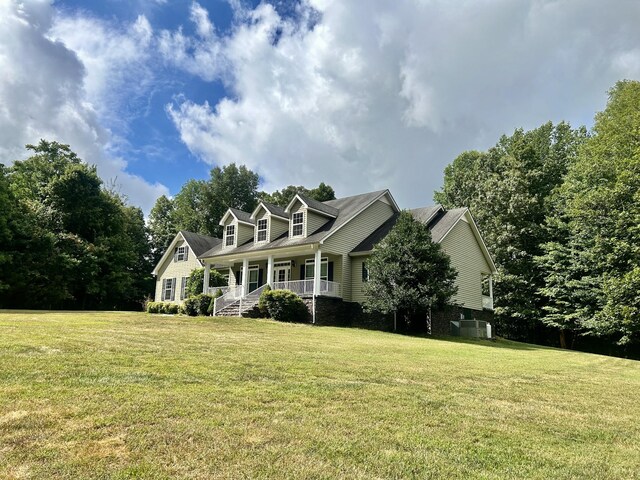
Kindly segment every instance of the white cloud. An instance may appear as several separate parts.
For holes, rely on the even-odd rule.
[[[160,184],[151,185],[141,178],[126,172],[126,162],[114,150],[114,134],[104,126],[111,115],[115,125],[115,112],[121,112],[121,98],[113,93],[134,75],[139,74],[147,68],[136,56],[152,38],[151,27],[143,16],[125,32],[112,31],[100,22],[79,16],[72,18],[56,17],[50,1],[38,0],[19,2],[12,0],[0,2],[0,86],[0,156],[3,163],[26,157],[25,144],[38,142],[40,138],[68,143],[81,158],[98,166],[99,173],[104,180],[116,179],[133,204],[140,205],[148,212],[158,195],[168,192],[166,188]]]
[[[310,0],[299,7],[297,19],[282,18],[270,4],[261,4],[252,10],[244,10],[235,3],[237,23],[229,35],[216,35],[203,8],[194,3],[192,14],[198,35],[190,38],[181,31],[161,32],[161,51],[166,61],[208,81],[222,78],[229,87],[230,96],[214,105],[193,103],[187,91],[166,109],[189,149],[209,164],[225,164],[236,160],[260,171],[270,189],[297,182],[312,186],[322,180],[334,185],[341,195],[389,186],[405,207],[431,203],[432,191],[440,185],[443,167],[466,148],[486,148],[517,127],[533,128],[548,120],[578,123],[590,122],[594,112],[604,107],[606,92],[619,78],[638,76],[638,58],[640,3],[623,1],[606,8],[597,0],[511,2],[507,0],[454,2],[430,1],[389,2],[385,0],[346,3],[338,0]],[[313,17],[321,20],[311,29],[305,27]]]

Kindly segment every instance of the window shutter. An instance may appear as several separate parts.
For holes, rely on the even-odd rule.
[[[328,281],[333,281],[333,278],[334,262],[330,261],[328,263]]]
[[[262,286],[263,284],[263,269],[259,269],[258,276],[258,286]]]
[[[236,285],[242,285],[242,271],[236,271]]]
[[[185,261],[188,260],[189,250],[190,250],[188,246],[189,245],[185,245],[185,252],[184,259]]]
[[[177,253],[178,249],[177,247],[175,248],[174,249],[173,262],[177,262]]]
[[[305,265],[303,262],[300,266],[300,280],[304,280],[306,279],[305,274]]]
[[[167,298],[165,298],[166,285],[167,279],[162,279],[162,284],[161,297],[161,301],[163,301]]]
[[[171,297],[171,301],[174,301],[175,299],[176,282],[176,278],[173,278],[172,280]]]

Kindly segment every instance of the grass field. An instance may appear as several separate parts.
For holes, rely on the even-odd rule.
[[[134,313],[61,313],[1,312],[0,317],[0,478],[547,478],[640,478],[640,362],[506,342],[462,341],[415,338],[372,331],[285,324],[257,320],[152,316]]]

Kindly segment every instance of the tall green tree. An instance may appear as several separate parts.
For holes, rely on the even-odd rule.
[[[266,192],[259,192],[260,199],[270,203],[284,207],[287,206],[297,193],[301,193],[322,202],[336,199],[334,188],[322,182],[316,188],[310,189],[303,186],[298,186],[290,185],[280,190],[277,190],[270,194]]]
[[[371,256],[367,261],[369,276],[368,282],[364,286],[365,299],[364,308],[368,311],[385,313],[398,312],[404,320],[405,326],[410,327],[411,319],[421,313],[426,313],[429,309],[444,306],[458,290],[455,284],[457,273],[451,265],[449,256],[442,250],[441,245],[432,241],[428,227],[414,218],[410,213],[403,211],[389,234],[375,247]]]
[[[567,265],[561,271],[564,276],[578,268],[581,274],[576,276],[574,284],[558,285],[558,292],[568,299],[569,306],[560,310],[560,316],[567,321],[577,316],[584,332],[613,337],[618,344],[627,344],[640,341],[640,297],[638,293],[640,273],[640,135],[640,81],[620,81],[611,89],[606,109],[596,115],[592,134],[582,147],[577,159],[570,167],[560,191],[561,201],[554,219],[567,225],[569,251],[559,251],[561,265]],[[554,270],[547,269],[548,284]],[[546,291],[548,300],[555,301],[554,297]]]
[[[150,244],[154,266],[158,262],[170,244],[179,229],[174,219],[175,204],[163,194],[157,200],[149,215],[149,228]]]
[[[545,222],[553,205],[551,201],[553,192],[562,183],[568,167],[576,159],[578,148],[586,139],[585,128],[573,129],[566,123],[555,125],[548,123],[532,131],[517,130],[510,136],[502,136],[496,146],[485,152],[464,152],[446,168],[443,189],[434,195],[435,200],[448,208],[469,207],[475,218],[497,265],[498,271],[495,283],[495,312],[500,332],[508,337],[520,340],[539,341],[539,329],[544,303],[540,290],[545,285],[543,269],[535,259],[544,253],[542,245],[550,241],[562,242],[561,231],[547,229]]]
[[[210,207],[208,204],[210,187],[205,181],[189,180],[182,187],[180,191],[173,199],[173,210],[172,214],[178,230],[184,230],[207,235],[210,223],[208,220]]]

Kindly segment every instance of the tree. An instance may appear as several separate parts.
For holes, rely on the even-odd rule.
[[[203,267],[192,270],[187,281],[185,292],[187,297],[194,296],[203,293],[205,270]],[[218,287],[227,286],[227,279],[220,274],[217,270],[210,270],[209,285],[211,287]]]
[[[640,81],[620,81],[611,89],[606,109],[596,115],[592,134],[582,147],[576,161],[570,166],[560,192],[561,198],[556,216],[567,225],[568,243],[580,252],[579,267],[582,271],[576,285],[560,287],[564,295],[570,298],[571,307],[561,311],[565,319],[579,312],[581,323],[588,333],[611,336],[620,344],[624,345],[640,341],[640,297],[637,293],[640,264],[640,136]],[[562,265],[571,265],[563,269],[563,273],[572,269],[571,252],[564,252]],[[580,294],[588,290],[589,295]]]
[[[179,230],[174,220],[175,204],[163,194],[157,200],[149,215],[149,230],[151,251],[154,265],[158,262]]]
[[[386,313],[400,312],[403,316],[406,325],[410,326],[411,318],[419,313],[426,313],[429,309],[444,306],[458,290],[455,284],[457,273],[451,265],[450,260],[439,244],[433,242],[428,227],[415,219],[409,212],[403,211],[391,231],[374,249],[367,263],[369,274],[369,281],[364,285],[365,298],[364,307],[366,311]]]
[[[207,235],[209,226],[208,217],[208,186],[205,181],[189,180],[182,187],[180,191],[173,200],[173,207],[172,215],[173,221],[177,230],[184,230]]]
[[[575,161],[579,147],[586,139],[585,128],[573,129],[566,123],[555,125],[548,123],[528,132],[518,129],[510,137],[504,136],[488,152],[464,152],[446,168],[443,189],[434,195],[435,200],[448,208],[469,207],[497,265],[498,273],[495,280],[495,313],[497,323],[504,335],[517,340],[543,341],[540,318],[544,316],[545,300],[539,290],[545,285],[545,271],[536,259],[544,254],[543,245],[550,241],[563,244],[562,231],[549,228],[545,222],[553,207],[552,194],[562,183],[568,167]]]
[[[222,237],[222,228],[218,223],[228,208],[236,208],[251,213],[256,207],[258,200],[258,192],[259,176],[243,165],[238,167],[233,163],[222,168],[216,167],[211,170],[207,191],[206,204],[206,231],[210,236]]]
[[[300,193],[308,196],[316,200],[323,202],[335,199],[335,192],[333,188],[322,181],[317,188],[309,189],[303,186],[299,186],[289,185],[281,190],[277,190],[270,194],[266,192],[260,192],[260,200],[266,201],[266,202],[285,207],[289,204],[296,194]]]

